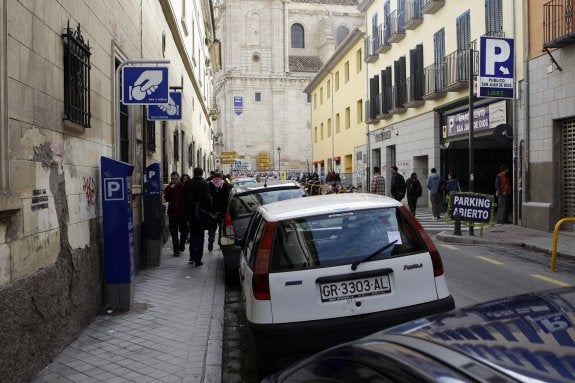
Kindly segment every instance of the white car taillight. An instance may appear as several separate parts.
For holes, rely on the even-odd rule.
[[[417,219],[416,220],[406,206],[402,206],[401,209],[406,217],[411,217],[410,221],[413,223],[415,228],[418,232],[423,240],[426,247],[431,257],[432,264],[434,272],[434,277],[440,276],[444,274],[444,271],[440,254],[439,253],[433,242],[425,230],[421,225]]]
[[[269,268],[274,236],[277,223],[274,222],[268,223],[264,229],[256,255],[253,275],[252,276],[252,286],[254,298],[257,300],[270,300],[269,275]]]

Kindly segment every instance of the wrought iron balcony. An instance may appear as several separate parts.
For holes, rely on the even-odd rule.
[[[469,83],[469,49],[460,49],[462,50],[457,50],[446,56],[445,60],[446,68],[445,91],[457,91],[468,87]]]
[[[379,113],[378,107],[379,105],[377,98],[379,97],[375,96],[374,98],[368,100],[365,104],[365,115],[367,116],[366,121],[367,124],[374,124],[378,122],[379,121],[377,117]]]
[[[407,92],[406,99],[404,106],[408,108],[413,108],[422,105],[425,101],[423,100],[424,84],[424,78],[423,74],[409,77],[406,81],[406,88]]]
[[[405,37],[404,18],[404,14],[398,14],[397,9],[390,14],[389,18],[389,24],[390,32],[389,43],[396,43],[400,41]]]
[[[406,100],[406,94],[407,92],[405,83],[402,84],[391,86],[391,100],[392,104],[390,109],[390,113],[397,114],[405,112],[407,109],[404,104]]]
[[[375,51],[376,48],[379,43],[378,39],[379,40],[377,36],[369,36],[364,39],[364,62],[368,63],[372,63],[378,60],[378,55]]]
[[[423,22],[423,16],[421,8],[421,0],[414,0],[405,3],[405,24],[404,26],[406,30],[413,30]]]
[[[543,5],[544,21],[543,25],[544,33],[544,48],[559,48],[571,43],[575,43],[575,31],[573,21],[573,0],[552,0]]]
[[[378,27],[379,44],[376,50],[376,53],[380,54],[389,51],[391,48],[391,44],[389,41],[390,31],[389,26],[382,24]]]
[[[433,14],[435,13],[444,6],[445,0],[423,0],[424,2],[422,8],[422,12],[425,14]]]
[[[446,92],[445,90],[446,66],[445,61],[440,63],[435,63],[430,65],[424,69],[424,81],[425,85],[423,97],[424,100],[430,100],[439,98],[445,96]]]
[[[390,111],[392,103],[392,99],[391,88],[387,88],[385,91],[377,95],[377,97],[380,107],[380,112],[377,116],[378,119],[389,119],[392,115]]]

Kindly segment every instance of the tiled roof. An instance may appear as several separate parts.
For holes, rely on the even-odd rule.
[[[292,2],[313,3],[325,4],[336,5],[344,5],[355,6],[359,5],[357,0],[292,0]]]
[[[318,72],[321,68],[323,64],[319,57],[315,56],[289,56],[289,72]]]

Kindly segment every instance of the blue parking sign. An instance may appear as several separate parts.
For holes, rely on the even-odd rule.
[[[166,104],[169,100],[169,87],[168,68],[155,66],[151,67],[135,66],[126,66],[122,68],[122,103],[135,105]]]
[[[147,113],[147,120],[182,120],[182,93],[178,92],[169,92],[169,98],[168,103],[159,105],[149,105]]]
[[[479,97],[494,98],[503,98],[512,99],[514,96],[514,39],[510,38],[498,38],[486,36],[481,36],[479,53],[480,57],[480,64],[478,81]]]

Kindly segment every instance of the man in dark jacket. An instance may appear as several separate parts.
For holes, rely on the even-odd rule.
[[[391,193],[394,199],[401,202],[401,200],[405,197],[406,189],[406,185],[404,177],[399,173],[397,166],[392,166],[391,169],[392,178],[391,179]]]
[[[223,174],[219,172],[215,172],[213,178],[208,183],[210,192],[212,207],[211,211],[217,216],[216,222],[213,223],[208,229],[208,250],[212,252],[215,238],[216,229],[219,229],[220,236],[225,212],[227,207],[229,194],[232,186],[223,180]]]
[[[208,212],[211,210],[211,203],[208,184],[203,177],[203,169],[197,166],[193,171],[193,178],[184,184],[184,193],[188,203],[189,213],[190,237],[190,255],[189,264],[195,263],[196,267],[203,265],[201,260],[203,255],[204,240],[206,225],[205,221],[206,217],[201,211]]]
[[[169,204],[168,208],[169,226],[173,244],[174,256],[177,257],[185,250],[185,244],[189,230],[188,225],[188,213],[187,202],[184,195],[184,186],[180,180],[179,174],[175,171],[171,173],[171,181],[164,191],[164,198]]]

